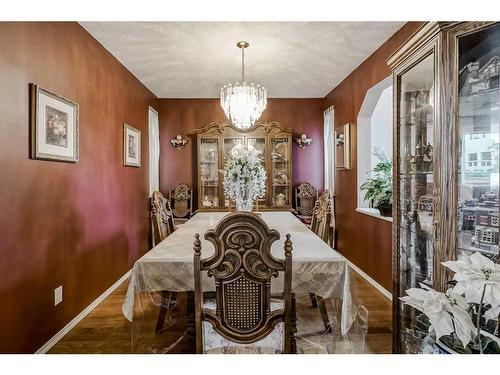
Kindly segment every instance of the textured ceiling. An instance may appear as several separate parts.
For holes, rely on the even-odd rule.
[[[402,26],[405,22],[81,22],[82,26],[89,32],[129,70],[156,95],[161,98],[215,98],[219,96],[220,87],[229,82],[239,81],[241,72],[241,51],[234,45],[241,40],[249,41],[250,47],[245,51],[246,81],[262,85],[268,90],[268,96],[276,98],[308,98],[323,97],[330,91]]]

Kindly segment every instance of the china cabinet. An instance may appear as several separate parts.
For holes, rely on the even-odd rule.
[[[234,203],[229,198],[224,196],[222,171],[224,167],[225,160],[230,157],[232,148],[237,145],[250,146],[262,151],[262,161],[267,177],[265,194],[253,203],[256,210],[282,210],[291,208],[292,133],[290,129],[276,121],[259,123],[246,130],[239,129],[228,123],[219,122],[210,124],[203,128],[195,131],[197,138],[198,192],[198,209],[202,211],[219,210],[229,210],[234,209]]]
[[[419,327],[420,314],[411,307],[403,305],[399,299],[407,289],[425,284],[439,291],[446,291],[453,275],[440,263],[478,252],[497,261],[499,252],[498,231],[499,210],[500,94],[500,24],[488,22],[431,22],[425,24],[399,49],[387,61],[393,72],[394,104],[394,150],[393,261],[394,351],[400,353],[417,353],[423,350],[426,335]]]

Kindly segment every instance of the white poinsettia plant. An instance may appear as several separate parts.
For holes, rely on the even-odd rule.
[[[265,171],[262,165],[260,151],[251,146],[247,147],[240,145],[236,145],[231,152],[231,157],[225,162],[223,186],[225,195],[236,201],[236,208],[239,210],[251,211],[253,201],[265,193],[265,186],[266,176]]]
[[[404,303],[413,307],[426,315],[430,323],[429,331],[434,331],[437,339],[450,335],[452,338],[456,335],[459,339],[464,349],[473,343],[479,353],[483,353],[485,338],[481,335],[480,323],[483,316],[487,321],[492,320],[498,321],[500,312],[500,265],[477,252],[461,260],[442,262],[444,266],[455,272],[454,279],[456,283],[453,288],[449,289],[444,293],[436,291],[422,284],[420,288],[412,288],[406,291],[408,295],[400,298]],[[477,305],[477,318],[475,327],[471,317],[472,308]],[[493,352],[497,352],[499,346],[493,342],[491,347]]]

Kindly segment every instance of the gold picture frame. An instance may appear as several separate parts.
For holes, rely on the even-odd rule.
[[[123,126],[123,143],[124,145],[123,150],[124,164],[125,166],[140,167],[141,165],[141,131],[138,129],[128,124],[124,123]]]
[[[335,135],[334,133],[335,141],[335,169],[342,170],[346,170],[350,169],[350,123],[345,124],[345,125],[335,128]]]

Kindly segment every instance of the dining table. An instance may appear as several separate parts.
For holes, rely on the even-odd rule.
[[[273,256],[284,259],[284,242],[287,234],[291,235],[292,247],[292,292],[298,295],[313,294],[325,299],[331,298],[339,301],[339,321],[342,334],[347,333],[356,318],[357,307],[353,297],[353,290],[351,271],[347,259],[327,244],[289,211],[264,211],[259,213],[269,227],[278,231],[281,237],[272,244],[271,252]],[[199,232],[202,246],[201,254],[202,258],[208,257],[214,253],[214,246],[202,237],[210,229],[214,229],[218,223],[229,212],[199,212],[136,261],[133,267],[122,309],[124,315],[129,321],[134,321],[134,305],[141,293],[159,293],[163,291],[182,292],[194,291],[193,244],[195,234]],[[283,279],[281,275],[271,282],[272,293],[283,292]],[[202,279],[203,290],[215,290],[214,281],[207,276]]]

